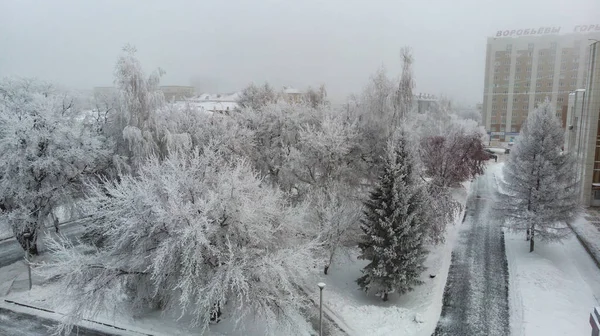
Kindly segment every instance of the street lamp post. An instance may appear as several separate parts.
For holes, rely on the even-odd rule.
[[[319,317],[319,336],[322,336],[323,334],[323,326],[322,322],[323,308],[323,290],[326,285],[325,283],[321,282],[317,284],[320,290],[320,303],[319,308],[320,312]]]

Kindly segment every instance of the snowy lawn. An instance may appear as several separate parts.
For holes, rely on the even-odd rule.
[[[575,236],[571,236],[562,243],[550,243],[537,241],[534,253],[529,253],[529,245],[523,234],[506,233],[505,240],[509,271],[509,301],[511,312],[511,335],[517,336],[558,335],[589,335],[591,330],[588,320],[592,308],[600,304],[600,271]]]
[[[31,291],[28,290],[28,282],[27,269],[23,261],[19,261],[7,266],[0,268],[0,306],[13,310],[57,320],[63,318],[61,312],[66,310],[59,308],[48,298],[55,291],[56,285],[44,283],[34,270],[33,275],[33,281],[34,285]],[[113,328],[99,327],[97,323],[81,322],[82,326],[119,335],[131,335],[150,334],[158,336],[193,335],[200,335],[200,329],[186,328],[191,318],[184,315],[180,320],[180,314],[165,315],[158,311],[150,311],[135,317],[128,312],[118,308],[119,303],[115,302],[115,307],[104,307],[103,312],[89,319],[96,322],[104,323],[126,329],[125,331],[119,331]],[[247,329],[243,330],[235,330],[232,321],[236,318],[228,316],[224,313],[222,322],[211,326],[209,336],[243,335],[252,336],[261,336],[266,333],[259,323],[249,320],[242,323]],[[8,300],[36,307],[50,310],[56,313],[50,313],[18,306],[3,301]],[[49,255],[43,255],[36,258],[34,262],[41,262],[48,259]]]
[[[415,290],[402,296],[391,294],[388,302],[383,302],[380,298],[373,295],[368,295],[359,289],[356,280],[362,275],[361,270],[368,262],[363,260],[357,260],[358,249],[350,249],[347,254],[341,253],[331,267],[328,275],[319,274],[315,276],[315,284],[320,281],[325,282],[324,298],[325,306],[334,313],[351,328],[350,335],[355,336],[425,335],[430,336],[436,327],[441,311],[443,294],[449,267],[451,262],[451,253],[455,240],[457,230],[461,222],[463,213],[456,217],[456,225],[449,225],[445,244],[431,248],[433,252],[429,254],[426,263],[427,271],[420,277],[424,284],[415,288]],[[463,206],[466,202],[467,192],[470,188],[470,182],[466,182],[464,187],[455,191],[453,195]],[[430,278],[428,274],[435,274],[435,278]]]

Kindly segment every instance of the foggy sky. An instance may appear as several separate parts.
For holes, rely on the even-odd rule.
[[[399,51],[403,45],[412,46],[415,58],[414,71],[418,92],[443,94],[463,103],[473,104],[482,101],[486,38],[494,35],[497,30],[562,26],[564,31],[570,31],[574,25],[600,24],[600,0],[374,0],[366,1],[322,0],[269,1],[265,0],[181,1],[58,0],[36,1],[0,0],[0,77],[7,75],[33,76],[78,89],[112,85],[114,64],[123,45],[130,43],[137,47],[139,57],[147,71],[160,67],[166,71],[162,85],[188,85],[199,81],[203,89],[213,91],[231,91],[240,89],[250,82],[268,81],[276,86],[291,85],[300,88],[325,84],[331,99],[340,102],[350,93],[359,92],[371,75],[383,64],[391,75],[397,76],[400,70]]]

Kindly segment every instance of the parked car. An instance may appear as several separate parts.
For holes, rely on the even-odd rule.
[[[486,148],[484,151],[487,155],[488,158],[486,159],[494,159],[497,163],[498,156],[491,150]]]

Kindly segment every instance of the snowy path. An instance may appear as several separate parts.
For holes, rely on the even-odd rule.
[[[493,216],[491,209],[494,195],[494,182],[492,172],[478,178],[473,184],[473,196],[467,204],[467,216],[459,235],[454,249],[443,301],[442,314],[434,335],[469,335],[504,336],[509,334],[508,285],[508,273],[501,222]]]

